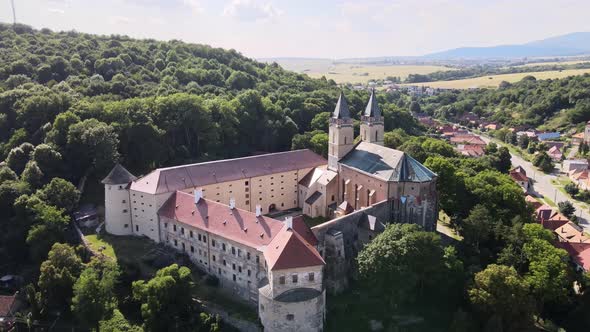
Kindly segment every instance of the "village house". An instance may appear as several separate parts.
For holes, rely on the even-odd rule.
[[[580,145],[583,141],[584,143],[584,138],[585,134],[584,132],[582,132],[572,135],[571,142],[574,145]]]
[[[477,145],[486,146],[487,144],[479,136],[472,134],[457,134],[451,137],[450,138],[450,143],[456,145],[460,144],[473,145]]]
[[[585,126],[584,133],[584,137],[583,139],[586,144],[590,144],[590,121],[588,121]]]
[[[530,180],[527,176],[525,169],[520,166],[518,166],[514,168],[509,172],[511,178],[521,187],[522,187],[525,192],[528,192],[530,188]]]
[[[554,231],[558,228],[569,222],[569,219],[554,209],[547,205],[543,205],[535,211],[536,219],[544,228]]]
[[[19,293],[18,292],[13,295],[0,295],[0,331],[11,331],[14,326],[16,315],[23,306],[23,301],[21,301],[19,297]]]
[[[460,153],[465,156],[470,157],[480,157],[484,155],[485,155],[485,147],[482,145],[460,144],[458,144],[455,149]]]
[[[551,159],[555,162],[561,162],[561,161],[563,158],[563,154],[561,150],[556,146],[552,146],[547,152],[547,153]]]
[[[527,205],[529,205],[535,210],[536,210],[542,206],[542,205],[544,205],[531,195],[526,195],[525,197],[525,201]]]
[[[575,171],[581,171],[588,170],[588,160],[586,159],[567,159],[563,161],[562,166],[562,171],[569,174],[570,172]]]
[[[578,170],[574,169],[568,173],[568,176],[572,182],[583,190],[588,189],[589,174],[589,170],[588,169]]]

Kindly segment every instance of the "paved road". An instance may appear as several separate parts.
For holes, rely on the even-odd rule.
[[[534,192],[543,195],[556,203],[569,200],[575,206],[576,210],[575,215],[578,217],[579,223],[586,231],[590,232],[590,214],[586,206],[579,202],[571,199],[557,189],[555,185],[552,184],[551,180],[557,180],[556,174],[546,174],[539,170],[530,163],[519,156],[511,153],[511,161],[514,167],[519,166],[523,167],[527,173],[527,174],[533,181],[533,188]],[[479,137],[487,143],[491,142],[489,138],[483,135]],[[501,145],[501,143],[495,142]]]

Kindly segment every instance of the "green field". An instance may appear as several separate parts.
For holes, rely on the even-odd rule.
[[[588,63],[588,61],[582,60],[574,60],[570,61],[562,61],[542,62],[536,62],[528,63],[523,65],[515,66],[516,67],[525,67],[544,66],[551,66],[555,65],[560,66],[571,65],[583,63]]]
[[[409,84],[407,85],[418,85],[431,87],[435,88],[456,89],[483,88],[496,88],[503,80],[512,83],[517,82],[526,76],[533,76],[538,79],[554,79],[563,78],[569,76],[581,75],[586,73],[590,73],[590,69],[570,69],[572,70],[553,71],[533,72],[496,75],[473,78],[460,80],[444,81],[429,82]]]

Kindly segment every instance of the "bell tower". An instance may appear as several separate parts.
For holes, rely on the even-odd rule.
[[[361,117],[360,133],[362,141],[376,144],[383,145],[384,135],[384,124],[383,119],[380,108],[379,108],[375,94],[374,89],[372,89],[369,101],[366,108]]]
[[[341,92],[334,111],[330,119],[329,127],[328,168],[334,171],[338,171],[338,161],[351,151],[354,145],[353,128],[353,124],[347,102],[342,92]]]

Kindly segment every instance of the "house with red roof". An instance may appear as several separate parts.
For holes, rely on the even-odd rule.
[[[518,166],[510,170],[509,174],[512,179],[527,192],[530,188],[530,180],[527,175],[526,170],[520,166]]]
[[[19,294],[18,292],[13,295],[0,295],[0,331],[10,331],[14,327],[16,315],[22,307],[23,302],[19,298]]]
[[[536,219],[544,228],[554,231],[570,221],[569,219],[557,211],[556,211],[551,207],[547,205],[543,205],[535,211]]]
[[[547,152],[547,153],[552,160],[556,162],[560,162],[563,158],[563,153],[558,146],[552,146]]]
[[[476,157],[474,158],[480,157],[485,155],[485,149],[483,145],[460,144],[458,144],[455,149],[460,153],[465,156],[470,157]]]
[[[477,145],[486,146],[487,144],[479,136],[471,134],[463,134],[459,135],[456,135],[450,138],[450,143],[456,145],[460,144],[473,145]]]

